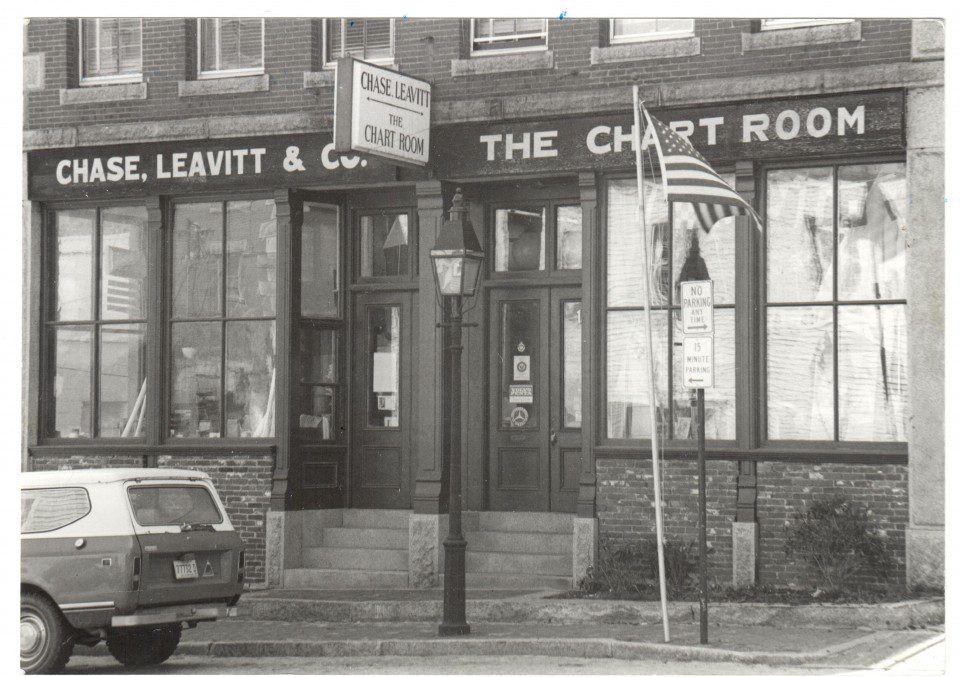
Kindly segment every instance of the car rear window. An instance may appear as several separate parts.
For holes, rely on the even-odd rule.
[[[202,486],[138,486],[128,488],[129,499],[136,521],[142,526],[164,526],[188,524],[218,524],[222,522],[222,517],[218,508],[208,490]]]
[[[25,534],[51,531],[61,528],[79,520],[90,512],[91,506],[87,491],[81,487],[63,488],[29,489],[21,490],[21,533]]]

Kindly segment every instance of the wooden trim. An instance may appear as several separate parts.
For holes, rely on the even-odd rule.
[[[276,444],[256,444],[244,443],[208,445],[187,444],[141,445],[137,446],[125,445],[110,445],[109,451],[101,443],[92,444],[88,441],[84,444],[70,445],[58,444],[28,446],[28,455],[39,457],[62,455],[82,455],[86,456],[109,455],[116,452],[154,456],[161,455],[213,455],[233,452],[248,453],[268,453],[273,454],[276,450]]]
[[[271,496],[271,506],[275,511],[291,507],[292,497],[288,489],[288,478],[290,467],[293,423],[295,415],[292,410],[296,399],[294,390],[297,381],[294,368],[298,329],[296,320],[299,308],[293,304],[299,300],[300,261],[298,245],[302,226],[302,204],[287,190],[278,190],[273,195],[276,211],[277,269],[275,335],[276,339],[275,362],[275,428],[274,435],[277,442]]]
[[[734,448],[711,448],[708,440],[707,456],[708,460],[791,462],[800,462],[821,464],[828,463],[898,464],[906,465],[908,457],[906,450],[875,448],[868,449],[846,448],[835,448],[827,450],[812,448],[778,449],[767,447],[743,450]],[[597,459],[620,459],[649,460],[650,446],[636,444],[631,447],[595,446],[594,453]],[[663,457],[668,460],[685,460],[696,461],[696,449],[663,448]],[[645,440],[634,440],[639,443]]]
[[[582,412],[581,433],[582,455],[577,502],[577,517],[592,518],[596,517],[596,461],[594,453],[598,408],[596,403],[600,398],[594,396],[597,384],[595,376],[598,372],[598,339],[597,312],[599,296],[601,262],[597,260],[596,253],[601,250],[599,240],[602,230],[599,221],[597,174],[583,171],[578,177],[582,215],[582,231],[581,310],[583,319],[582,326]]]
[[[167,349],[164,340],[164,320],[169,299],[163,292],[165,250],[164,229],[164,204],[158,197],[145,200],[147,211],[147,297],[148,301],[147,316],[146,345],[147,364],[146,368],[147,388],[145,403],[145,432],[147,445],[159,446],[163,437],[163,412],[165,369]]]

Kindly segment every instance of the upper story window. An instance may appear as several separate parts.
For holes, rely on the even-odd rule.
[[[542,49],[547,46],[547,19],[528,18],[478,18],[471,20],[472,46],[472,53],[477,53],[489,51],[518,51]]]
[[[658,40],[692,36],[694,29],[694,19],[681,18],[677,19],[615,19],[611,21],[610,43],[615,44],[640,41]]]
[[[142,20],[138,18],[92,18],[80,20],[80,64],[81,82],[87,84],[100,84],[106,82],[129,81],[137,81],[141,80],[142,64]]]
[[[198,50],[199,58],[198,77],[202,78],[257,74],[262,73],[264,66],[264,20],[260,18],[200,18],[198,22]]]
[[[340,19],[328,19],[325,23],[325,62],[330,65],[339,57],[349,55],[365,61],[384,63],[392,63],[394,59],[393,19],[380,19],[342,18]]]
[[[827,19],[805,18],[778,18],[774,19],[761,19],[761,30],[769,30],[806,27],[845,23],[852,21],[852,19],[841,19],[831,18]]]

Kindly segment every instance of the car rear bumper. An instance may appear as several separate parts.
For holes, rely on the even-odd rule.
[[[133,614],[113,616],[111,620],[111,627],[131,627],[189,622],[211,621],[226,618],[234,617],[238,614],[236,606],[194,604],[143,610]]]

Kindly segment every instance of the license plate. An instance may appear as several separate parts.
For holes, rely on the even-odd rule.
[[[179,580],[188,579],[197,579],[199,576],[196,560],[192,558],[188,559],[180,560],[174,560],[173,564],[174,568],[175,579]]]

